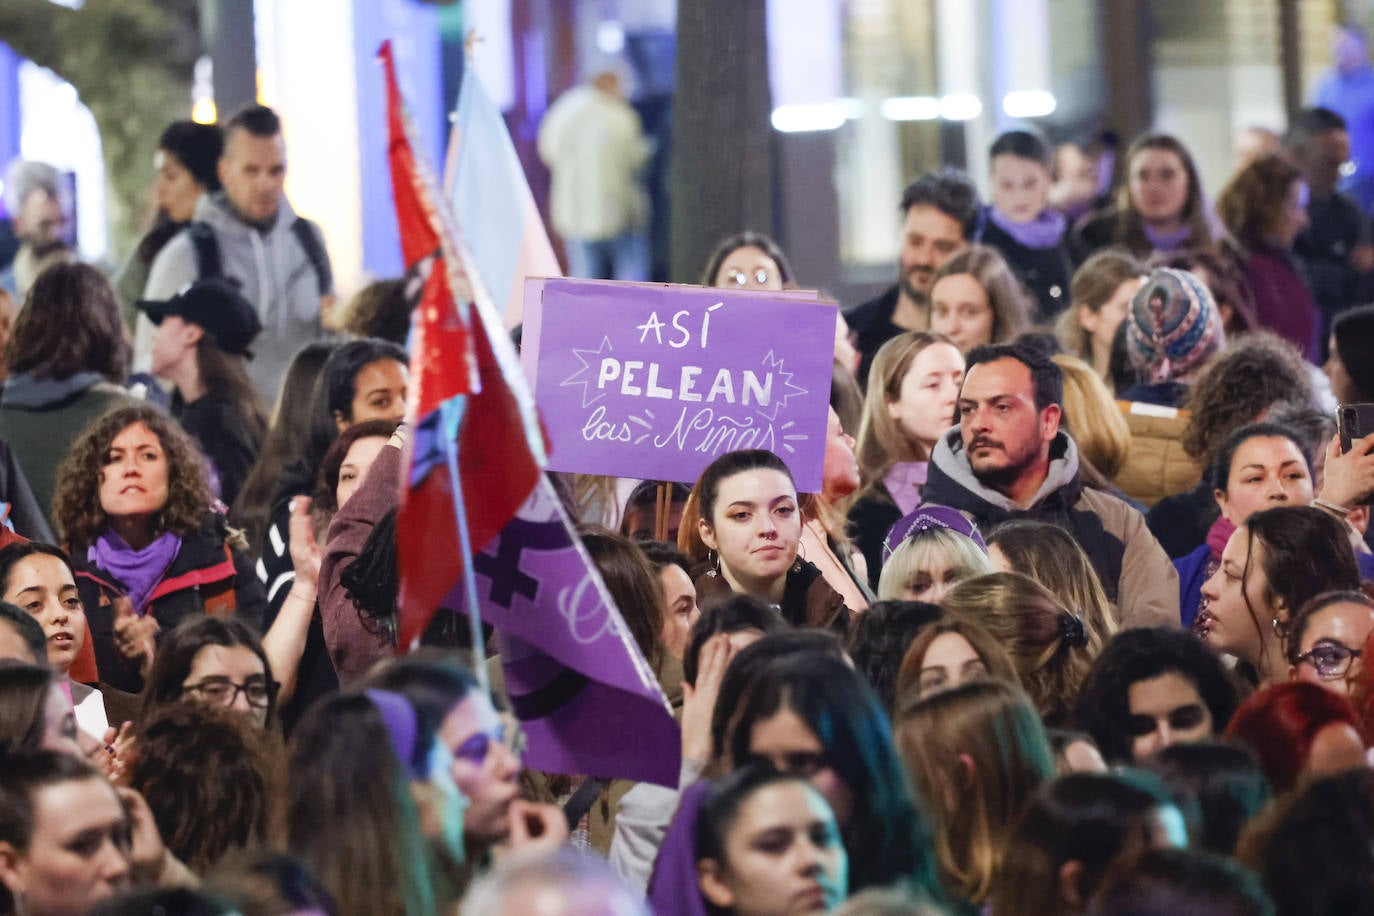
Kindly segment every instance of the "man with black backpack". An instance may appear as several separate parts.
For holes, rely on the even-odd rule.
[[[196,280],[223,275],[238,286],[244,297],[255,306],[264,331],[255,347],[256,356],[248,365],[249,374],[265,405],[271,406],[292,357],[303,344],[322,335],[322,311],[334,300],[332,273],[319,226],[295,214],[284,194],[286,151],[279,117],[266,106],[252,105],[237,113],[225,126],[225,146],[217,168],[224,190],[201,197],[190,225],[165,245],[152,264],[144,299],[166,301]],[[151,325],[141,317],[136,342],[135,368],[146,370],[151,353]]]

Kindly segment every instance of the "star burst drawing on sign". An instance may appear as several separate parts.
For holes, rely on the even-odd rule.
[[[588,356],[597,357],[613,351],[608,336],[604,336],[600,346],[595,350],[573,348],[572,353],[581,364],[581,368],[560,383],[560,387],[570,387],[581,385],[583,389],[581,405],[584,409],[607,395],[604,389],[598,393],[593,392],[591,367],[593,363],[588,361]]]
[[[768,409],[761,409],[757,412],[771,423],[775,421],[780,409],[786,406],[790,398],[805,396],[809,391],[792,383],[794,373],[783,370],[785,360],[774,357],[774,351],[770,350],[763,358],[762,364],[772,370],[772,372],[781,383],[776,396],[772,398]],[[808,437],[799,436],[803,439]]]

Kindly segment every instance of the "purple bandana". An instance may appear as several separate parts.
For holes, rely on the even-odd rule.
[[[904,517],[891,527],[884,542],[884,563],[903,542],[921,532],[937,528],[946,529],[969,538],[986,554],[987,544],[975,524],[954,508],[936,505],[927,505]]]
[[[1067,224],[1065,217],[1060,213],[1050,210],[1044,210],[1038,217],[1026,222],[1016,222],[994,206],[989,208],[989,216],[992,222],[1023,246],[1034,249],[1048,249],[1058,245],[1064,234]]]
[[[112,574],[125,589],[137,615],[145,615],[151,596],[178,555],[182,539],[171,532],[164,533],[142,549],[135,551],[114,531],[108,529],[88,548],[87,562]]]
[[[412,706],[402,695],[393,692],[367,688],[364,693],[376,709],[386,729],[392,748],[401,766],[411,780],[418,781],[424,778],[413,762],[418,727],[416,715]]]
[[[926,484],[928,475],[928,461],[894,463],[883,478],[884,486],[903,515],[909,515],[921,505],[921,489]]]

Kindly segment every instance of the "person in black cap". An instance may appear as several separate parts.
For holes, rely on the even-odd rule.
[[[218,277],[196,282],[165,302],[141,301],[136,304],[157,327],[153,340],[151,372],[176,386],[171,411],[181,424],[199,443],[219,481],[219,495],[224,504],[231,504],[257,457],[267,426],[265,411],[246,371],[249,347],[262,329],[256,311],[231,282]]]

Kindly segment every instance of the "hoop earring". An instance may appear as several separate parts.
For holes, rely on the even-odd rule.
[[[706,575],[711,578],[716,578],[719,574],[719,556],[716,551],[708,549],[708,562],[709,568]]]
[[[1271,626],[1275,636],[1282,640],[1286,641],[1287,637],[1285,631],[1287,626],[1281,625],[1276,616],[1271,619]]]

